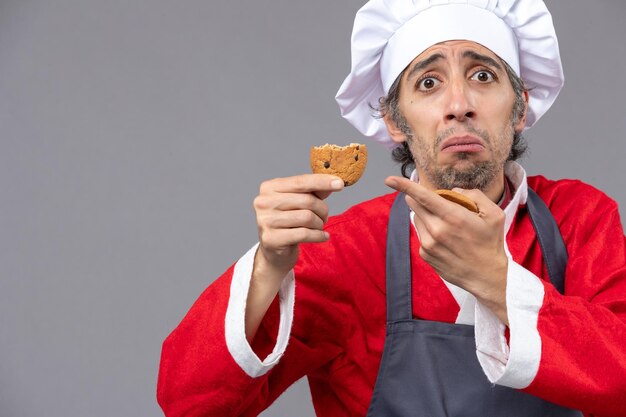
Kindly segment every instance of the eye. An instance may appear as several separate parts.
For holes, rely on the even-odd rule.
[[[423,78],[418,81],[416,86],[418,90],[423,91],[427,91],[431,90],[437,86],[440,82],[440,80],[432,76],[428,76]]]
[[[473,74],[471,78],[473,80],[479,81],[481,83],[487,83],[495,81],[495,77],[493,73],[489,71],[485,70],[480,70]]]

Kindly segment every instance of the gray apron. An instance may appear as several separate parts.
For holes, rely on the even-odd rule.
[[[386,336],[383,353],[374,391],[367,416],[378,417],[581,417],[580,412],[564,408],[536,397],[511,388],[491,384],[482,370],[477,358],[473,326],[412,319],[411,265],[409,241],[411,225],[404,194],[398,194],[390,214],[387,242],[387,315]],[[558,227],[548,209],[538,196],[529,188],[528,210],[538,237],[551,279],[562,293],[564,272],[567,255]]]

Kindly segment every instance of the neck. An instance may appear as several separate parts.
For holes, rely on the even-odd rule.
[[[496,180],[495,180],[489,185],[487,189],[481,191],[492,201],[497,204],[501,201],[505,188],[504,182],[505,178],[504,174],[498,176]]]

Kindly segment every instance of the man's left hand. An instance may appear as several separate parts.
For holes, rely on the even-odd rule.
[[[508,261],[504,247],[504,228],[505,216],[503,211],[479,190],[468,190],[454,189],[473,200],[479,208],[478,215],[461,206],[443,198],[419,184],[402,177],[388,177],[385,181],[385,185],[406,194],[407,203],[415,214],[414,222],[420,241],[420,255],[445,280],[470,292],[484,305],[491,309],[504,323],[508,324],[506,312],[506,280]]]

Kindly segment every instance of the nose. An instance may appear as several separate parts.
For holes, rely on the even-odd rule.
[[[468,86],[465,82],[465,80],[455,80],[449,84],[447,98],[447,104],[445,114],[445,118],[447,122],[454,121],[465,122],[469,119],[474,119],[476,116],[476,111],[474,107],[472,98]]]

